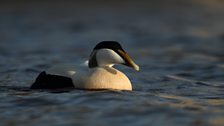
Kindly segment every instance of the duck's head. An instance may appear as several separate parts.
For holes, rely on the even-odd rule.
[[[139,71],[140,69],[138,65],[134,63],[134,62],[131,58],[124,50],[118,42],[114,41],[104,41],[99,43],[98,43],[93,50],[90,56],[88,66],[90,67],[88,68],[100,67],[107,66],[111,67],[116,64],[122,64],[131,67],[136,70]]]

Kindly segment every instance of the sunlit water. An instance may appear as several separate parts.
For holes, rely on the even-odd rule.
[[[223,35],[224,9],[222,8],[223,2],[218,3],[208,2],[188,2],[180,3],[176,2],[166,3],[155,2],[144,4],[132,2],[128,4],[124,2],[106,3],[90,4],[69,2],[61,3],[44,3],[39,2],[33,3],[0,3],[0,10],[0,95],[0,125],[35,125],[39,126],[60,125],[96,125],[100,126],[111,125],[126,125],[130,126],[143,125],[160,126],[211,125],[220,126],[224,125],[224,40]],[[103,40],[116,40],[121,42],[125,49],[141,67],[141,71],[137,72],[124,66],[116,66],[116,68],[127,74],[132,82],[133,86],[133,91],[94,91],[72,90],[30,90],[29,87],[39,73],[53,65],[63,63],[71,63],[78,64],[86,60],[95,44]]]

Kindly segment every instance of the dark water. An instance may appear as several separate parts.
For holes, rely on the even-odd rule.
[[[90,1],[86,2],[76,1],[53,2],[49,1],[29,2],[25,0],[21,2],[16,1],[0,2],[0,115],[0,125],[5,125],[9,126],[18,125],[47,125],[96,125],[100,126],[111,125],[122,125],[134,126],[138,125],[153,126],[185,126],[189,125],[194,126],[207,126],[211,125],[216,126],[224,126],[224,30],[224,2],[221,0],[187,0],[189,1],[178,0],[162,1],[164,0],[139,1],[107,2],[98,0],[95,3]],[[136,72],[123,66],[116,67],[126,73],[132,81],[134,90],[132,92],[120,91],[89,91],[75,90],[53,91],[37,91],[29,90],[30,85],[39,72],[46,69],[55,64],[66,63],[72,63],[77,64],[87,59],[93,47],[98,42],[104,40],[113,40],[120,41],[126,50],[141,67],[141,72]]]

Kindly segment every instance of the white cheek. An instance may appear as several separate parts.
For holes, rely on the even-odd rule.
[[[107,65],[120,64],[125,62],[116,52],[110,49],[101,49],[100,51],[99,49],[96,55],[96,57],[98,64],[99,65]]]

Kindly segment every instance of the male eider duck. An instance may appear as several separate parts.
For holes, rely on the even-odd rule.
[[[45,72],[41,72],[32,85],[30,89],[54,89],[73,88],[89,90],[111,89],[114,90],[132,90],[132,86],[130,81],[126,75],[117,69],[113,68],[113,65],[118,64],[122,64],[131,67],[139,72],[139,66],[135,64],[133,60],[130,57],[124,50],[118,42],[114,41],[104,41],[97,44],[93,50],[89,58],[87,66],[78,66],[82,68],[81,69],[76,66],[68,66],[64,65],[51,68]]]

